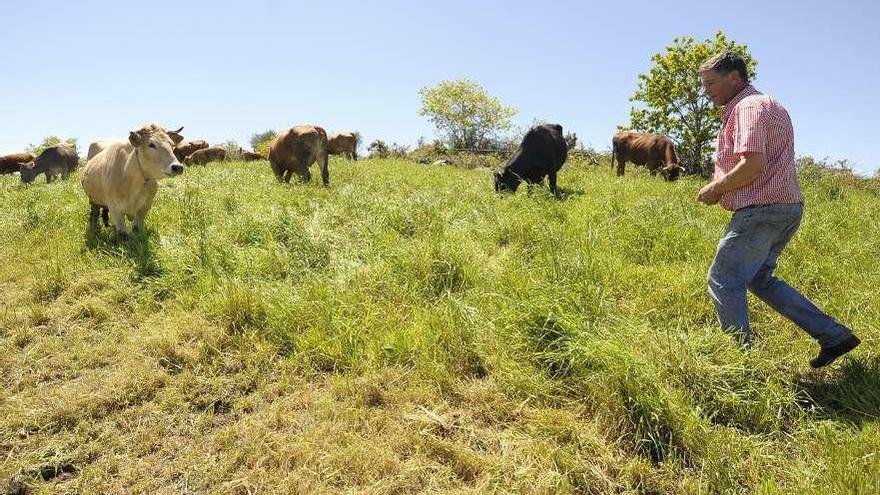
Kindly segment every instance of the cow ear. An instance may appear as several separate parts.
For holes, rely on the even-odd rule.
[[[168,135],[172,141],[175,146],[179,144],[183,141],[183,136],[178,132],[180,131],[170,131],[169,130]]]
[[[143,142],[143,138],[138,132],[132,131],[129,135],[129,140],[132,145],[136,147],[140,146]]]

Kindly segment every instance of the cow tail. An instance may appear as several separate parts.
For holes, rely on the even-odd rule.
[[[614,169],[615,153],[615,147],[613,143],[612,142],[611,159],[611,166],[612,170]]]

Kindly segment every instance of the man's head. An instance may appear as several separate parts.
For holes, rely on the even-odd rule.
[[[726,104],[744,88],[749,82],[748,74],[745,61],[741,55],[731,51],[725,51],[715,55],[702,64],[698,71],[704,90],[715,105],[722,106]]]

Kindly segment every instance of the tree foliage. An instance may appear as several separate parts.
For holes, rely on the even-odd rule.
[[[713,38],[697,42],[691,37],[675,38],[665,52],[656,54],[652,58],[652,66],[648,74],[640,74],[638,89],[629,100],[640,104],[631,108],[630,130],[668,135],[677,142],[677,151],[682,164],[688,172],[706,175],[711,174],[714,144],[720,125],[720,111],[703,92],[697,70],[713,54],[726,50],[736,51],[744,57],[750,77],[754,78],[757,63],[748,52],[747,46],[728,39],[723,32],[718,31]]]
[[[51,135],[45,137],[39,145],[36,145],[32,143],[26,147],[26,151],[29,152],[35,156],[39,156],[45,149],[63,142],[72,147],[76,151],[78,152],[78,143],[76,138],[68,138],[63,140],[57,136]]]
[[[496,97],[490,96],[477,82],[466,80],[443,81],[435,88],[422,88],[419,92],[422,104],[418,114],[427,116],[436,127],[438,132],[446,138],[452,147],[457,148],[474,149],[491,139],[499,132],[509,129],[511,125],[510,120],[518,112],[515,108],[503,105]]]
[[[274,130],[266,130],[268,131],[259,132],[252,135],[250,139],[250,143],[254,151],[265,157],[268,156],[269,148],[270,144],[277,134]]]
[[[222,148],[226,151],[228,160],[237,161],[241,159],[242,148],[240,146],[235,140],[231,139],[217,145]]]

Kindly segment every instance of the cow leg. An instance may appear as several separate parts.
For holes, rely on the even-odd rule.
[[[118,210],[110,210],[109,215],[116,230],[117,234],[118,240],[123,241],[128,238],[128,232],[126,227],[124,214]]]
[[[624,176],[626,160],[624,156],[618,153],[617,158],[617,164],[616,175],[619,176]]]
[[[89,229],[96,231],[99,230],[98,218],[101,212],[101,206],[90,203],[90,210],[88,224]]]
[[[101,217],[103,221],[104,227],[109,227],[110,223],[109,222],[109,209],[105,207],[101,207]]]
[[[270,160],[270,165],[274,174],[279,182],[284,182],[284,174],[285,170],[277,163],[273,160]]]
[[[144,230],[144,226],[145,218],[152,205],[152,200],[150,200],[144,207],[137,211],[133,218],[133,226],[132,228],[134,232],[141,232]]]
[[[46,182],[47,184],[52,182],[53,178],[53,174],[52,174],[48,171],[45,172]]]
[[[555,196],[559,197],[559,192],[557,186],[557,172],[552,172],[548,175],[549,183],[549,187],[551,191]]]
[[[283,176],[283,182],[288,183],[289,183],[294,172],[290,169],[288,169],[284,171]]]
[[[328,159],[328,155],[326,152],[318,156],[318,162],[321,168],[322,180],[324,186],[329,186],[329,176]]]
[[[147,213],[145,209],[137,212],[134,216],[132,220],[132,231],[136,233],[142,232],[144,224],[146,213]]]

